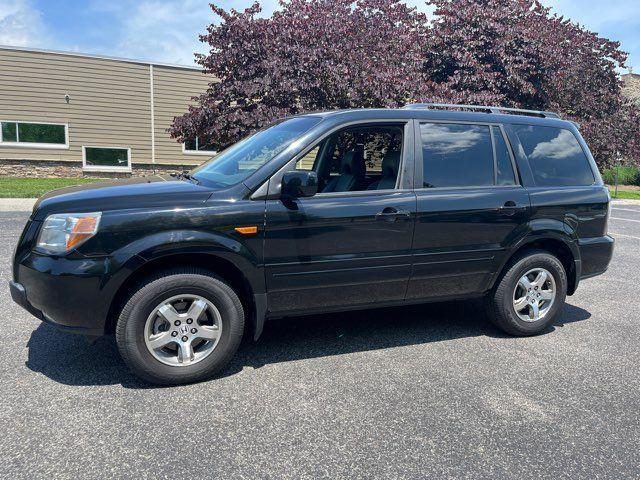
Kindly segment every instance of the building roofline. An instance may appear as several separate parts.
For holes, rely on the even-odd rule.
[[[5,45],[0,45],[0,50],[8,50],[32,52],[76,57],[91,58],[116,61],[141,65],[151,65],[155,66],[180,69],[202,71],[201,67],[176,64],[157,62],[148,61],[126,58],[104,55],[65,51],[15,46]]]

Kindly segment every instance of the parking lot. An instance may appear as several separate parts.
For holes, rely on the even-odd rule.
[[[543,335],[530,338],[508,338],[486,323],[478,302],[462,302],[270,321],[259,344],[245,343],[230,368],[219,378],[205,383],[175,388],[151,388],[138,383],[119,358],[113,338],[105,337],[90,347],[82,338],[65,335],[39,322],[10,301],[8,287],[12,252],[28,212],[0,212],[1,257],[0,320],[3,341],[0,346],[0,477],[7,478],[257,478],[638,478],[640,468],[640,204],[614,204],[608,229],[617,242],[613,263],[605,275],[585,281],[567,304],[560,322]]]

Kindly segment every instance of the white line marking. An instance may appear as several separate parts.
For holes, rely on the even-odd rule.
[[[633,222],[640,223],[640,220],[630,219],[615,217],[611,217],[609,218],[615,220],[628,221]]]
[[[616,210],[627,211],[636,213],[640,213],[640,210],[637,210],[625,208],[611,207],[612,210]]]
[[[612,235],[622,237],[635,239],[640,240],[640,237],[630,235],[622,234],[615,232],[608,232]]]

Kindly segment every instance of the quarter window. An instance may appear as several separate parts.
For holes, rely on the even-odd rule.
[[[131,167],[130,158],[130,149],[126,148],[100,147],[91,147],[83,146],[83,166],[85,170],[103,171],[118,170],[124,170],[129,171]]]
[[[33,123],[29,122],[15,122],[1,121],[1,129],[0,144],[7,144],[23,146],[60,147],[65,147],[68,145],[67,134],[67,126],[63,124]]]
[[[528,159],[533,173],[536,186],[581,186],[594,184],[595,179],[590,164],[579,142],[570,130],[552,127],[524,125],[514,125],[513,127]]]
[[[420,125],[421,133],[423,161],[423,188],[446,187],[485,186],[494,185],[494,161],[490,127],[485,125],[476,125],[437,123],[424,123]]]

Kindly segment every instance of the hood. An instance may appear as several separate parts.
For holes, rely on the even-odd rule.
[[[135,208],[154,207],[170,207],[189,206],[205,202],[215,189],[170,176],[153,175],[153,176],[110,181],[87,184],[54,190],[40,197],[34,206],[33,213],[33,218],[38,221],[53,213],[69,213],[116,210]]]

